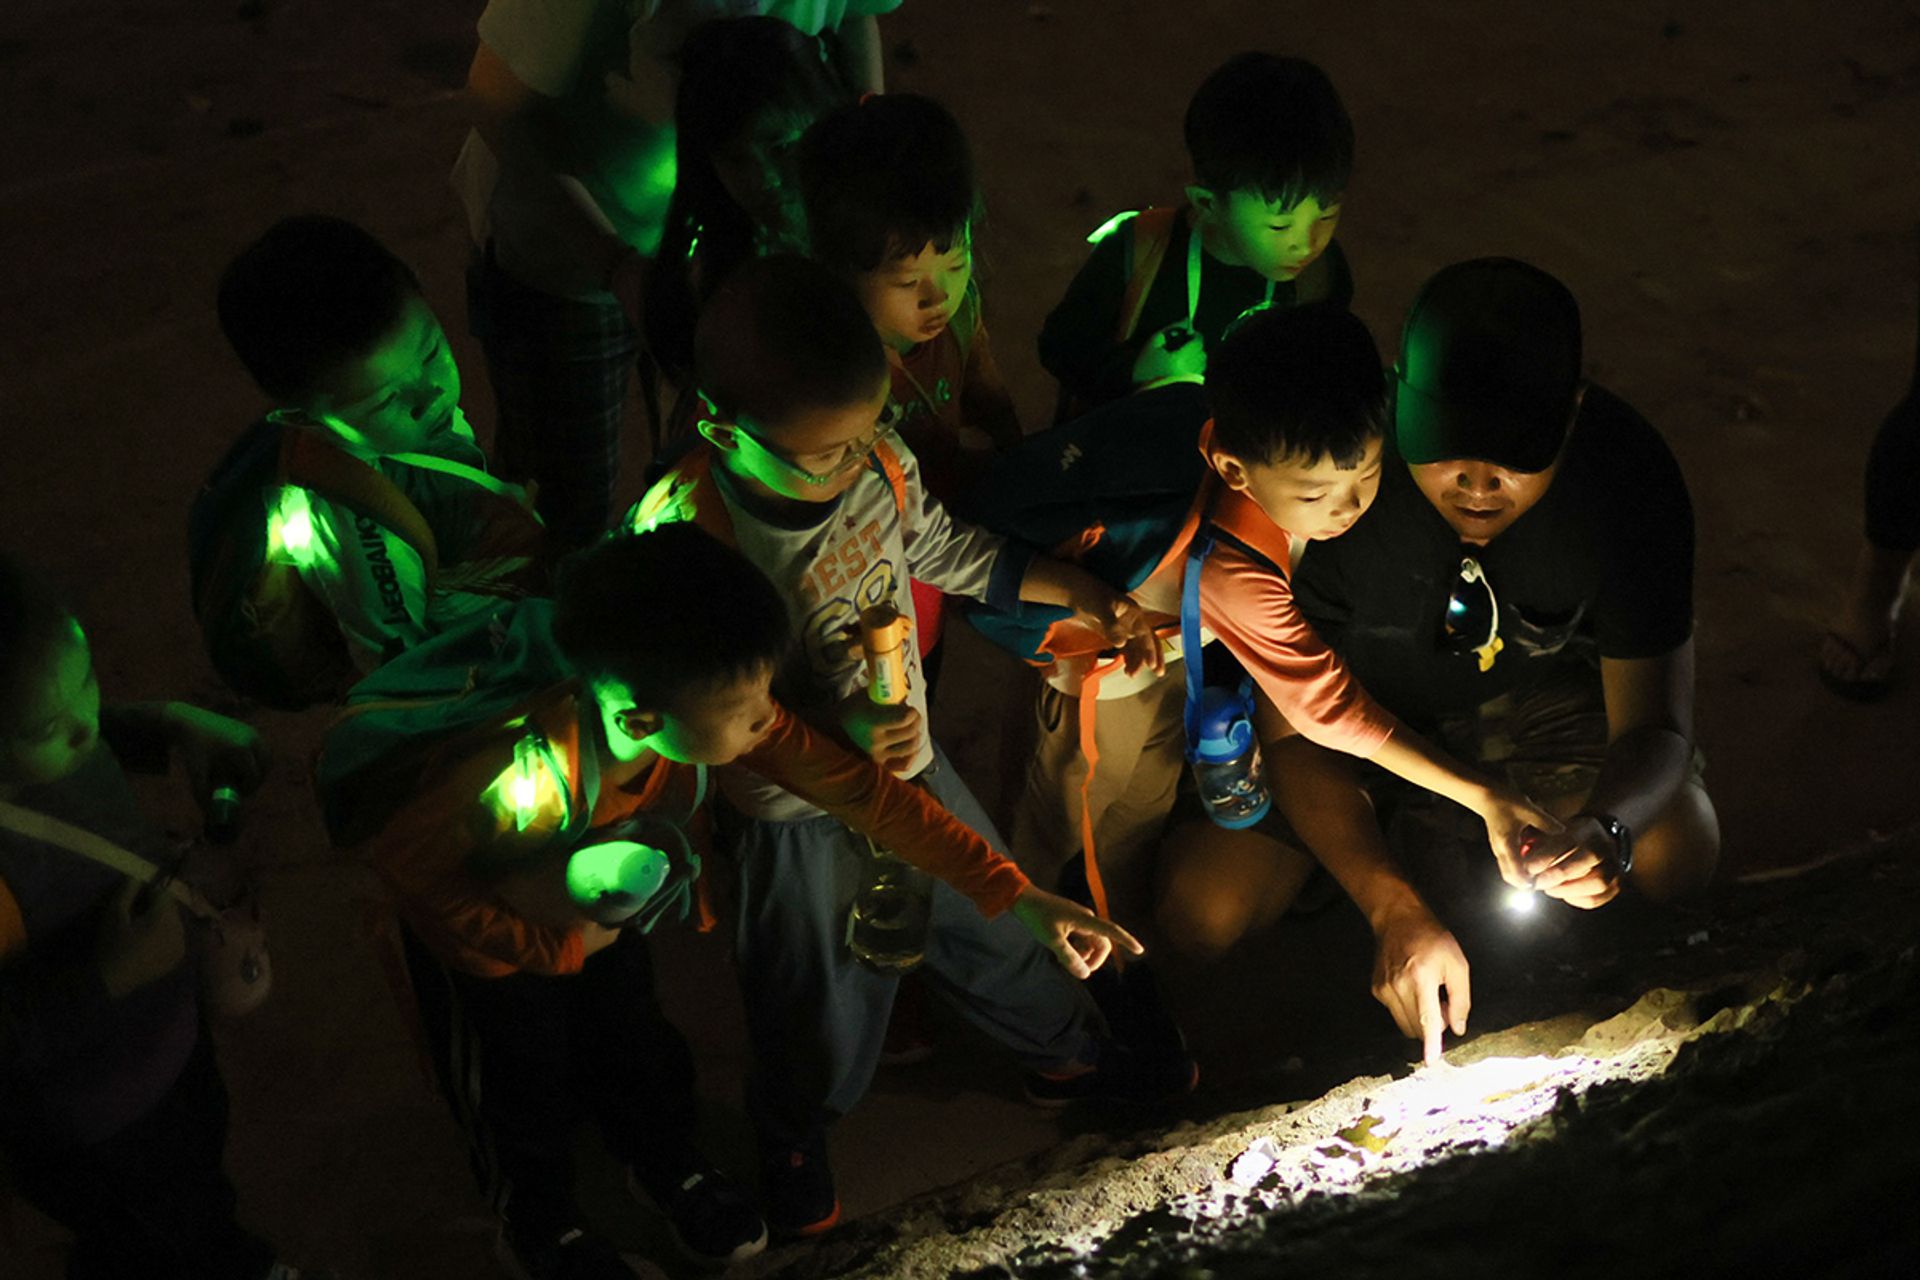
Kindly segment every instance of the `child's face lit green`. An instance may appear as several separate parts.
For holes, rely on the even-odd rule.
[[[1308,196],[1289,208],[1268,200],[1258,191],[1234,190],[1223,197],[1204,189],[1192,189],[1208,249],[1228,264],[1248,267],[1269,280],[1283,283],[1295,279],[1324,252],[1333,237],[1342,208],[1338,198],[1323,206],[1317,198]]]
[[[43,669],[31,683],[15,729],[0,741],[0,779],[14,786],[38,786],[56,781],[76,771],[98,744],[100,692],[87,641],[78,624],[70,621],[43,662]]]
[[[461,391],[460,377],[441,326],[424,299],[416,295],[410,298],[393,330],[367,354],[342,366],[324,379],[303,410],[310,416],[335,427],[350,440],[383,455],[428,449],[451,430]]]
[[[874,447],[890,433],[891,417],[887,412],[889,383],[882,378],[867,399],[847,405],[805,410],[778,424],[743,421],[732,423],[703,422],[701,430],[717,449],[729,472],[777,498],[820,504],[837,499],[857,482]]]
[[[900,351],[937,337],[949,325],[969,286],[973,267],[969,236],[963,236],[944,253],[928,242],[913,253],[891,258],[872,271],[858,274],[853,281],[864,305],[883,341]]]

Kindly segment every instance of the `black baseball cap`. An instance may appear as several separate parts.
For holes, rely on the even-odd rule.
[[[1447,266],[1428,280],[1412,304],[1403,330],[1395,380],[1394,426],[1399,453],[1411,464],[1476,458],[1521,472],[1539,472],[1552,464],[1563,443],[1581,382],[1581,332],[1578,304],[1562,282],[1531,264],[1508,258],[1485,258]]]

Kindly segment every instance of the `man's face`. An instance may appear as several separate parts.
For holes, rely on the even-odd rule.
[[[772,671],[766,670],[733,682],[707,689],[682,692],[668,710],[649,710],[638,707],[629,688],[611,677],[594,680],[590,687],[601,712],[606,739],[615,758],[629,761],[649,750],[672,762],[718,766],[733,762],[764,738],[778,713],[770,692]]]
[[[323,379],[303,409],[309,416],[340,429],[349,440],[383,455],[425,450],[451,431],[461,391],[459,374],[441,326],[422,296],[411,295],[392,331],[363,356],[340,366]]]
[[[718,450],[729,472],[777,498],[821,504],[837,499],[858,480],[874,447],[890,433],[887,379],[881,379],[867,398],[846,406],[805,410],[778,424],[764,424],[743,418],[735,423],[702,423],[701,431]]]
[[[1423,464],[1408,464],[1417,487],[1465,543],[1483,545],[1503,532],[1545,496],[1556,474],[1557,462],[1538,472],[1520,472],[1479,460],[1452,460]]]
[[[912,253],[893,257],[874,270],[855,276],[855,288],[883,341],[899,351],[937,337],[950,323],[971,282],[972,266],[970,236],[963,235],[943,254],[930,241]]]
[[[1382,441],[1372,440],[1356,467],[1342,469],[1326,456],[1309,465],[1294,458],[1267,463],[1248,463],[1230,455],[1215,453],[1211,459],[1224,484],[1249,496],[1273,523],[1297,539],[1324,540],[1344,534],[1372,504],[1378,492],[1382,463]]]
[[[100,692],[86,637],[76,622],[70,620],[42,662],[42,669],[29,684],[26,700],[12,730],[0,742],[6,781],[19,786],[37,786],[55,782],[78,769],[99,742]]]
[[[1206,188],[1189,187],[1189,196],[1199,211],[1208,250],[1228,264],[1247,267],[1274,282],[1285,283],[1295,279],[1322,254],[1333,237],[1342,209],[1339,199],[1323,206],[1316,197],[1308,196],[1287,208],[1256,191],[1239,189],[1221,195]]]

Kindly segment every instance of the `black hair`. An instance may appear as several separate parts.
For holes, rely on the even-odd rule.
[[[899,93],[873,96],[817,120],[802,141],[800,160],[801,186],[812,256],[840,271],[873,271],[898,256],[918,254],[929,243],[942,255],[966,239],[981,204],[970,149],[959,123],[945,107],[925,96]]]
[[[19,722],[36,691],[35,682],[45,678],[48,660],[75,617],[70,607],[53,585],[11,553],[0,552],[0,736],[11,736],[23,727]]]
[[[889,377],[885,353],[872,322],[851,285],[823,265],[792,255],[774,255],[745,262],[715,293],[702,312],[694,339],[698,386],[724,418],[749,417],[756,425],[775,429],[806,410],[842,408],[872,398]]]
[[[1358,466],[1370,443],[1384,436],[1387,417],[1387,386],[1377,346],[1366,325],[1337,303],[1321,302],[1290,308],[1265,308],[1252,313],[1233,324],[1208,361],[1207,392],[1214,419],[1214,442],[1224,451],[1249,463],[1268,464],[1294,459],[1310,466],[1327,457],[1343,470]]]
[[[659,250],[649,274],[645,318],[650,351],[669,373],[684,378],[692,363],[692,335],[702,295],[754,253],[759,230],[750,214],[735,202],[720,179],[713,160],[764,114],[778,110],[811,119],[852,97],[820,38],[810,37],[780,19],[754,16],[710,21],[696,27],[682,47],[674,116],[676,131],[676,181]],[[697,245],[703,284],[697,286],[691,264]]]
[[[319,382],[342,366],[369,353],[394,330],[409,300],[422,292],[414,271],[365,230],[345,220],[321,215],[301,215],[280,220],[229,263],[220,280],[217,305],[220,324],[236,355],[263,392],[283,404],[298,405],[311,395]]]
[[[1289,209],[1310,195],[1325,206],[1339,199],[1352,174],[1355,146],[1353,125],[1329,78],[1318,66],[1303,59],[1247,51],[1228,60],[1208,76],[1192,98],[1185,117],[1185,140],[1196,183],[1223,197],[1236,189],[1257,192],[1265,199]]]
[[[638,534],[615,534],[573,554],[559,568],[553,626],[554,642],[578,674],[587,678],[612,678],[626,685],[642,710],[670,709],[685,694],[710,691],[764,672],[770,674],[787,658],[792,631],[784,601],[766,575],[740,553],[693,524],[672,523]]]

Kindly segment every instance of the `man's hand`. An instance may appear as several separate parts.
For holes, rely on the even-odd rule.
[[[165,892],[157,893],[140,909],[144,885],[130,880],[103,912],[96,937],[95,962],[110,998],[118,1000],[172,972],[186,957],[185,926],[174,898]]]
[[[1477,810],[1485,823],[1489,841],[1504,881],[1515,888],[1534,887],[1532,875],[1523,868],[1523,859],[1529,847],[1538,847],[1537,842],[1561,831],[1562,823],[1519,792],[1506,787],[1490,787],[1486,802]]]
[[[886,705],[873,703],[864,692],[857,692],[842,701],[839,707],[839,720],[845,732],[859,750],[894,773],[904,773],[921,751],[923,736],[923,720],[919,711],[909,704]]]
[[[1618,853],[1611,838],[1597,820],[1581,816],[1562,829],[1536,837],[1519,867],[1535,890],[1580,909],[1595,909],[1614,899],[1623,887],[1618,868]]]
[[[1144,947],[1125,929],[1100,917],[1079,904],[1029,885],[1018,895],[1011,909],[1016,917],[1050,951],[1067,971],[1083,981],[1102,966],[1116,945],[1136,956],[1144,954]]]
[[[1156,332],[1145,342],[1137,356],[1132,371],[1132,380],[1135,388],[1144,388],[1169,379],[1201,379],[1206,373],[1206,355],[1204,343],[1196,332],[1183,320]]]
[[[1371,992],[1388,1010],[1405,1036],[1422,1041],[1424,1062],[1429,1065],[1440,1061],[1443,1033],[1450,1027],[1456,1036],[1465,1034],[1471,1003],[1469,965],[1454,936],[1421,904],[1413,903],[1393,910],[1375,924],[1376,956]]]
[[[163,713],[172,745],[180,752],[194,796],[203,806],[208,803],[215,785],[231,786],[244,794],[253,792],[264,779],[271,757],[259,733],[251,725],[183,702],[167,703]]]

